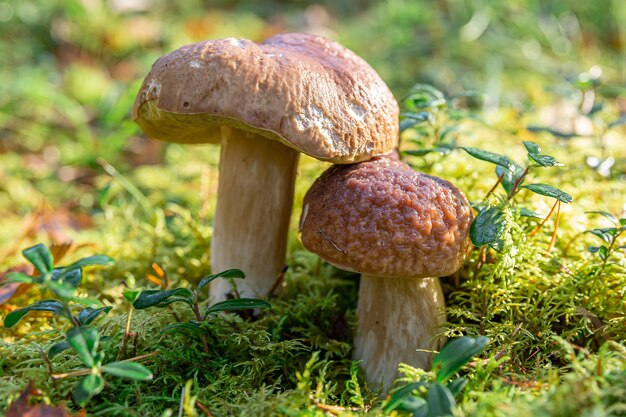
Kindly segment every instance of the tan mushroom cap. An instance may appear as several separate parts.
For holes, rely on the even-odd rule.
[[[317,179],[305,197],[301,222],[302,242],[306,248],[318,254],[323,259],[341,268],[374,276],[414,278],[436,277],[448,275],[456,271],[463,263],[469,244],[468,238],[472,215],[468,201],[461,191],[445,180],[416,172],[403,162],[386,158],[376,158],[370,161],[352,165],[333,166]]]
[[[132,117],[149,137],[178,143],[219,143],[220,126],[225,125],[258,133],[319,159],[339,163],[351,163],[388,153],[398,145],[398,105],[390,90],[374,70],[356,54],[333,41],[317,36],[301,34],[282,34],[269,38],[259,45],[251,41],[231,38],[206,41],[185,46],[157,60],[145,79],[134,104]]]

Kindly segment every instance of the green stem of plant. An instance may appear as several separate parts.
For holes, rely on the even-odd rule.
[[[123,338],[122,345],[116,356],[116,360],[119,360],[124,352],[126,351],[127,343],[130,333],[130,327],[132,316],[133,308],[131,304],[128,308],[127,320],[126,321],[125,330]]]

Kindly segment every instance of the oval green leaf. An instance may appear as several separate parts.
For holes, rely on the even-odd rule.
[[[48,351],[48,356],[51,360],[52,359],[59,354],[64,351],[71,348],[71,346],[68,341],[63,341],[53,345]]]
[[[95,309],[87,307],[80,312],[78,316],[78,320],[81,325],[88,325],[98,317],[102,313],[106,314],[114,307],[110,306],[107,306]]]
[[[230,311],[251,309],[258,308],[271,308],[271,306],[268,302],[258,299],[242,298],[237,299],[228,300],[217,303],[209,307],[206,311],[206,315],[217,312],[222,311]]]
[[[101,368],[103,372],[119,377],[142,381],[148,380],[152,379],[153,376],[150,370],[144,366],[138,363],[126,361],[121,361],[117,362],[112,362],[105,365]]]
[[[486,347],[489,342],[489,338],[482,336],[476,338],[466,336],[449,341],[433,359],[432,368],[435,372],[437,381],[442,382],[451,376]]]
[[[95,358],[98,346],[99,338],[99,334],[95,328],[87,326],[82,326],[80,327],[75,327],[69,330],[66,334],[66,339],[71,346],[78,355],[79,359],[86,365],[91,368],[97,365]]]
[[[42,274],[40,275],[45,275],[51,272],[53,268],[53,257],[48,247],[42,244],[38,244],[22,251],[23,256]]]
[[[242,270],[238,269],[229,269],[215,274],[204,277],[200,282],[197,287],[198,290],[200,290],[209,283],[214,280],[218,278],[226,278],[241,279],[245,279],[245,274]]]
[[[471,240],[474,245],[479,247],[482,246],[495,244],[500,238],[505,228],[506,224],[504,215],[500,209],[496,207],[491,207],[491,208],[481,211],[474,220],[470,228],[470,234]]]
[[[68,317],[68,314],[61,302],[56,300],[42,300],[31,305],[17,310],[15,310],[5,316],[4,325],[7,328],[13,327],[16,324],[27,314],[31,311],[48,311],[54,313],[52,314]]]
[[[534,184],[530,184],[521,186],[530,190],[535,193],[546,196],[554,198],[560,201],[565,203],[569,203],[573,201],[572,196],[565,192],[557,188],[547,184],[538,183]]]
[[[481,149],[472,147],[459,147],[466,151],[470,155],[475,158],[498,165],[508,169],[515,174],[523,171],[523,169],[517,164],[505,156]]]
[[[456,403],[452,394],[448,388],[439,383],[432,383],[426,396],[426,400],[429,411],[429,416],[435,417],[452,416],[453,414],[453,410],[456,406]]]
[[[529,154],[540,154],[541,150],[538,144],[534,142],[530,141],[523,141],[523,144]]]
[[[94,374],[89,374],[79,381],[72,391],[72,398],[76,404],[82,407],[87,404],[90,399],[95,395],[101,392],[104,387],[104,379],[100,375]]]
[[[193,294],[188,288],[178,288],[171,290],[145,290],[140,293],[133,303],[133,306],[137,309],[143,309],[151,307],[164,307],[175,302],[181,301],[190,305],[193,304]]]

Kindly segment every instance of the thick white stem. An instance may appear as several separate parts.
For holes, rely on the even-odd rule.
[[[439,278],[385,278],[366,275],[361,276],[357,314],[358,318],[358,326],[354,350],[354,359],[361,360],[361,366],[370,385],[377,386],[382,383],[383,391],[387,392],[396,377],[398,363],[405,363],[415,367],[430,369],[433,353],[420,352],[416,349],[435,350],[441,346],[436,338],[441,326],[445,321],[445,304]]]
[[[246,273],[246,280],[235,280],[240,294],[245,297],[266,297],[274,284],[284,264],[290,218],[293,201],[295,179],[299,153],[279,142],[251,133],[223,127],[218,192],[211,246],[212,272],[217,272],[236,267]],[[230,282],[222,278],[212,282],[211,293],[215,301],[223,301],[232,290]]]

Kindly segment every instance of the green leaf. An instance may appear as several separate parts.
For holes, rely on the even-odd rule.
[[[126,300],[132,303],[136,300],[138,296],[141,292],[141,290],[128,290],[123,292],[123,295]]]
[[[217,273],[218,274],[209,275],[203,278],[198,285],[197,288],[198,292],[200,290],[209,283],[214,280],[221,277],[222,278],[245,279],[245,273],[238,269],[230,269]]]
[[[450,153],[454,148],[454,146],[448,146],[445,144],[443,144],[434,148],[414,150],[410,150],[402,151],[402,153],[407,155],[414,156],[424,156],[431,153],[438,153],[442,155],[446,155]]]
[[[60,316],[68,317],[68,313],[62,303],[57,300],[42,300],[26,307],[15,310],[5,316],[4,322],[4,326],[8,328],[12,327],[16,324],[27,314],[31,311],[48,311]]]
[[[453,416],[453,410],[456,406],[456,403],[452,394],[448,388],[439,383],[432,383],[426,396],[426,400],[429,411],[429,416],[435,417],[446,416]]]
[[[95,328],[87,326],[71,328],[66,334],[66,339],[78,355],[81,361],[91,368],[97,365],[95,356],[97,351],[99,339],[99,334]]]
[[[541,167],[547,167],[562,166],[565,165],[557,161],[554,157],[546,155],[541,155],[528,153],[529,160],[530,159],[534,161]]]
[[[23,256],[42,274],[40,275],[45,275],[51,272],[53,268],[53,257],[48,247],[42,244],[38,244],[34,246],[26,249],[22,251]]]
[[[501,166],[510,170],[513,174],[519,175],[523,170],[519,165],[509,159],[508,157],[477,148],[469,147],[459,147],[466,151],[470,155],[475,158]]]
[[[589,214],[596,214],[601,215],[610,220],[612,223],[617,225],[618,221],[617,217],[611,213],[607,211],[601,210],[596,210],[592,211],[587,211],[584,213]],[[626,219],[620,219],[623,220],[626,222]]]
[[[73,399],[76,404],[82,407],[87,404],[90,399],[95,395],[101,392],[104,387],[104,379],[100,375],[94,374],[89,374],[80,380],[77,385],[73,388],[72,395]]]
[[[540,215],[540,214],[530,209],[524,207],[520,207],[519,212],[520,216],[525,217],[536,218],[540,219],[544,217]]]
[[[546,196],[554,198],[560,201],[565,203],[569,203],[573,201],[572,196],[565,192],[555,187],[545,184],[538,183],[534,184],[530,184],[521,186],[530,190],[535,193]]]
[[[62,299],[71,299],[76,289],[75,287],[65,283],[60,282],[51,281],[47,283],[47,287],[55,294]]]
[[[33,277],[23,273],[17,272],[10,272],[6,276],[5,275],[6,281],[1,284],[2,285],[9,283],[32,283],[37,280]]]
[[[177,322],[168,325],[161,330],[159,334],[163,334],[169,332],[177,332],[181,330],[188,330],[195,334],[199,335],[202,334],[202,330],[199,325],[195,322]]]
[[[271,306],[268,302],[261,300],[257,299],[243,298],[228,300],[216,303],[209,307],[206,311],[206,315],[217,312],[222,311],[227,311],[242,310],[258,308],[271,308]]]
[[[188,288],[179,288],[171,290],[146,290],[142,291],[133,303],[133,306],[137,309],[143,309],[151,307],[157,307],[161,308],[176,302],[181,301],[191,305],[193,304],[193,294]]]
[[[538,126],[534,126],[530,125],[532,126],[527,126],[527,130],[531,132],[546,132],[556,137],[563,139],[570,139],[577,136],[575,133],[569,133],[558,131],[554,129],[548,127]]]
[[[78,320],[81,325],[88,325],[98,317],[102,313],[106,314],[114,307],[110,306],[107,306],[95,309],[89,307],[85,308],[80,312],[78,316]]]
[[[540,154],[541,150],[538,144],[534,142],[530,141],[523,141],[523,144],[529,154]]]
[[[447,383],[447,387],[455,398],[459,396],[467,384],[468,382],[466,378],[457,378]]]
[[[509,194],[511,193],[515,185],[516,177],[509,169],[501,166],[502,165],[496,165],[496,174],[498,178],[502,177],[501,184],[505,191]]]
[[[389,399],[384,407],[384,412],[390,412],[394,410],[408,410],[404,407],[405,399],[409,397],[414,396],[412,393],[413,391],[418,390],[423,387],[427,387],[429,384],[419,381],[421,382],[416,382],[407,384],[403,386],[393,389],[390,393]]]
[[[607,229],[603,228],[598,228],[596,229],[592,229],[585,232],[590,233],[598,237],[607,243],[611,243],[612,239],[611,234],[607,233]],[[613,228],[609,229],[610,230]]]
[[[98,265],[105,266],[110,265],[114,263],[113,259],[107,256],[101,255],[96,255],[92,256],[86,257],[74,263],[63,268],[63,270],[60,275],[58,279],[64,279],[68,275],[87,266],[94,266]]]
[[[54,268],[51,274],[51,280],[56,282],[61,283],[67,284],[75,288],[79,286],[82,279],[82,272],[80,269],[74,270],[69,273],[65,273],[65,268]]]
[[[505,228],[506,223],[504,215],[500,209],[496,207],[492,207],[482,211],[481,210],[474,220],[470,228],[470,236],[473,244],[478,247],[486,245],[492,245],[498,242]]]
[[[138,363],[126,361],[120,361],[118,362],[111,362],[101,367],[102,371],[119,377],[142,381],[148,380],[152,379],[153,376],[150,370],[144,366]]]
[[[59,354],[64,351],[71,348],[71,345],[66,340],[61,342],[60,342],[53,345],[48,351],[48,356],[51,360],[52,359]]]
[[[432,368],[436,374],[436,381],[443,382],[459,370],[463,366],[486,347],[489,342],[489,338],[482,336],[476,338],[466,336],[449,341],[433,359]]]

